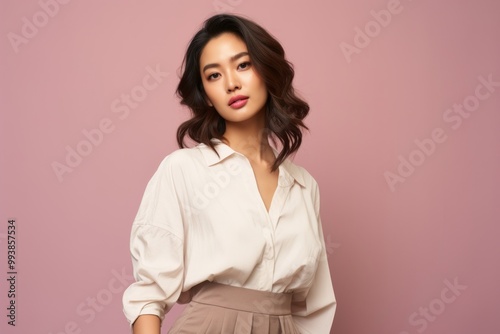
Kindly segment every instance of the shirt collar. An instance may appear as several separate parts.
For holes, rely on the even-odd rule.
[[[211,139],[211,142],[213,142],[217,153],[212,150],[209,146],[203,143],[198,144],[197,146],[201,151],[208,166],[211,166],[216,164],[227,158],[229,156],[236,153],[232,148],[225,144],[219,139]]]
[[[207,145],[203,143],[198,144],[197,146],[200,150],[208,166],[214,165],[222,161],[230,156],[234,154],[241,154],[235,151],[229,146],[218,139],[210,139],[214,144],[218,155]],[[305,182],[303,174],[298,166],[297,166],[287,159],[280,165],[280,177],[279,181],[280,185],[291,185],[294,180],[302,186],[305,187]],[[275,156],[279,153],[273,148]]]

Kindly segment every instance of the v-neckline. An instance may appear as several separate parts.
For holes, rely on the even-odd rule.
[[[243,153],[236,151],[227,144],[220,140],[221,139],[217,139],[213,141],[215,141],[219,144],[225,145],[231,149],[235,153],[243,157],[246,161],[250,167],[253,178],[253,182],[254,186],[253,186],[256,192],[262,207],[268,218],[271,219],[271,213],[273,208],[276,196],[280,186],[280,177],[282,174],[282,168],[281,164],[278,168],[278,178],[277,183],[272,195],[270,204],[269,205],[269,209],[267,208],[264,200],[261,194],[258,186],[257,177],[255,173],[254,169],[250,161]],[[272,146],[271,149],[275,158],[277,157],[278,153]]]
[[[259,189],[257,178],[257,177],[249,159],[245,157],[247,161],[250,166],[252,172],[253,178],[254,189],[255,189],[266,214],[269,216],[273,207],[273,203],[275,202],[275,198],[278,191],[281,172],[280,167],[278,169],[278,174],[277,179],[276,186],[271,197],[271,200],[269,204],[269,208],[266,207],[266,204],[262,195]]]

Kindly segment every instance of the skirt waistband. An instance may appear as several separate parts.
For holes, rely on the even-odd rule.
[[[264,291],[232,286],[215,282],[206,281],[200,284],[195,293],[192,297],[192,301],[199,303],[217,306],[244,311],[272,315],[284,315],[291,314],[291,309],[292,293],[279,293]]]

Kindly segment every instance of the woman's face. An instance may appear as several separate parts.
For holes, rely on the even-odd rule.
[[[243,40],[233,33],[224,33],[214,38],[207,43],[202,51],[200,58],[200,68],[203,86],[207,97],[207,101],[210,105],[214,106],[218,113],[228,122],[242,122],[256,117],[264,115],[264,108],[268,95],[265,83],[255,70],[251,62],[246,45]],[[240,102],[230,106],[229,103],[231,98],[240,95],[248,97],[245,104]]]

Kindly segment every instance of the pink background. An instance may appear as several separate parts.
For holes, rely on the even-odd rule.
[[[175,130],[188,115],[174,95],[178,70],[188,42],[204,19],[217,12],[217,3],[226,3],[225,11],[243,14],[261,24],[280,40],[296,70],[295,87],[312,106],[307,122],[311,129],[295,161],[308,169],[319,182],[322,196],[322,215],[338,308],[332,334],[499,333],[500,271],[499,267],[500,167],[500,86],[478,87],[482,100],[474,98],[480,77],[500,83],[500,3],[496,1],[394,1],[266,1],[262,0],[178,1],[72,1],[55,8],[53,0],[0,2],[1,91],[0,146],[0,278],[0,332],[5,333],[127,333],[129,327],[122,313],[121,292],[130,283],[131,265],[128,246],[131,225],[146,185],[162,158],[175,149]],[[7,218],[17,218],[17,327],[7,326],[6,241]],[[64,165],[68,147],[89,153],[59,180],[52,166],[55,161]],[[169,74],[158,78],[157,87],[149,91],[141,88],[144,77],[154,68]],[[108,130],[89,147],[83,131],[98,128],[101,122],[108,122]],[[402,159],[414,165],[412,172],[400,167],[403,176],[391,186],[383,174],[398,172]],[[137,102],[127,115],[120,96],[133,93]],[[473,111],[465,118],[448,109],[465,102]],[[177,307],[168,316],[163,334],[181,309]],[[389,9],[390,17],[378,15],[384,27],[375,20],[376,13]],[[348,56],[341,50],[349,45],[358,49]],[[422,153],[415,141],[427,143],[427,154]],[[460,286],[455,292],[447,287],[454,283]],[[433,131],[442,131],[431,144]],[[36,31],[27,28],[35,22]]]

